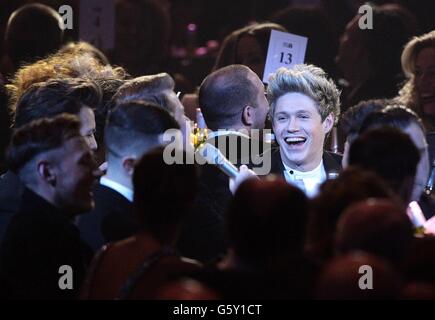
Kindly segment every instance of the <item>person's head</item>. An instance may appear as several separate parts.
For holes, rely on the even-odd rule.
[[[373,18],[373,28],[369,29],[361,29],[359,26],[361,17],[360,13],[352,19],[348,24],[341,38],[337,57],[336,61],[343,74],[344,78],[354,87],[368,78],[376,75],[383,77],[394,77],[401,73],[400,64],[400,52],[405,43],[415,34],[416,28],[416,24],[415,17],[407,10],[399,5],[389,4],[390,5],[372,6]]]
[[[104,129],[106,124],[109,111],[111,106],[111,102],[113,97],[121,86],[124,84],[125,80],[117,78],[110,77],[108,78],[103,78],[95,79],[95,83],[101,88],[102,96],[102,100],[98,108],[94,109],[96,126],[95,138],[98,145],[98,149],[96,153],[97,159],[100,163],[104,161],[105,157],[104,134]]]
[[[303,171],[309,171],[315,169],[321,162],[325,138],[332,128],[339,115],[340,109],[339,91],[333,81],[328,78],[323,70],[312,65],[297,65],[292,69],[281,68],[270,77],[267,95],[270,105],[270,115],[277,142],[280,147],[281,157],[286,166]]]
[[[359,166],[363,169],[372,171],[385,180],[389,186],[401,199],[405,204],[409,203],[412,195],[417,167],[420,157],[419,151],[409,136],[398,129],[393,127],[382,127],[368,130],[359,136],[351,145],[349,151],[349,165],[355,165]]]
[[[435,30],[414,38],[406,44],[401,57],[402,68],[408,80],[400,92],[400,96],[406,105],[413,108],[422,118],[425,122],[429,118],[435,119]],[[433,125],[430,127],[431,131],[434,127]],[[433,119],[430,123],[434,123]]]
[[[241,64],[246,66],[256,73],[259,78],[262,79],[265,65],[270,35],[272,30],[286,32],[285,28],[278,24],[272,23],[261,23],[248,26],[234,31],[225,38],[223,42],[213,68],[214,71],[227,66],[235,64]]]
[[[179,125],[169,113],[158,106],[154,104],[145,102],[133,101],[117,105],[109,114],[105,132],[106,159],[108,162],[108,168],[107,175],[114,180],[130,188],[132,183],[131,178],[134,171],[134,166],[137,161],[143,154],[152,149],[163,144],[163,134],[170,129],[179,129]]]
[[[62,50],[32,63],[23,65],[17,70],[7,86],[11,100],[10,102],[12,106],[30,86],[36,83],[45,82],[51,79],[81,78],[93,80],[98,80],[112,78],[121,80],[125,78],[125,71],[120,67],[114,68],[108,65],[103,64],[91,54],[85,51],[71,52],[63,52]]]
[[[417,168],[416,177],[414,185],[413,192],[411,199],[418,201],[426,185],[428,179],[430,168],[428,148],[428,145],[426,141],[425,129],[421,120],[414,111],[400,105],[390,105],[380,111],[368,115],[361,126],[360,131],[363,132],[371,128],[376,128],[384,126],[389,126],[394,127],[409,135],[409,136],[419,151],[420,155],[420,159]]]
[[[93,157],[92,151],[80,133],[81,123],[77,117],[69,114],[61,114],[54,117],[35,120],[20,127],[13,134],[7,156],[10,168],[17,174],[22,182],[30,189],[61,210],[70,214],[77,214],[91,210],[94,206],[92,191],[92,187],[96,179],[100,174]]]
[[[337,228],[335,238],[335,249],[338,254],[346,254],[352,251],[363,251],[377,255],[386,259],[396,265],[401,263],[412,241],[414,232],[412,225],[404,209],[392,200],[380,199],[369,199],[364,201],[354,204],[347,208],[337,223]]]
[[[348,154],[351,143],[355,140],[359,133],[362,124],[367,116],[371,113],[382,110],[386,106],[387,100],[368,100],[366,101],[360,101],[357,105],[353,106],[344,112],[341,116],[339,121],[339,125],[342,133],[345,139],[342,162],[343,167],[346,167],[348,163]]]
[[[5,37],[5,42],[8,54],[16,69],[22,62],[32,62],[49,54],[59,49],[62,43],[63,35],[63,31],[61,27],[64,22],[58,12],[51,8],[42,4],[35,3],[23,6],[12,13],[8,22]]]
[[[196,195],[197,187],[197,167],[193,164],[175,164],[169,165],[165,163],[163,154],[164,150],[162,146],[143,155],[136,165],[133,177],[134,195],[134,210],[136,215],[143,230],[148,232],[160,242],[168,244],[173,244],[176,242],[181,225],[192,206]]]
[[[101,89],[93,82],[88,80],[68,78],[70,79],[53,79],[46,82],[36,83],[26,90],[14,106],[13,115],[13,127],[16,129],[34,120],[49,117],[53,117],[62,113],[66,113],[76,115],[80,118],[81,125],[80,132],[92,150],[97,150],[97,144],[94,135],[96,125],[93,109],[99,105],[101,100]]]
[[[107,57],[106,57],[104,53],[94,46],[87,42],[81,41],[77,42],[70,42],[61,47],[59,51],[57,52],[60,54],[65,54],[78,55],[89,54],[94,58],[102,65],[109,65],[109,61]]]
[[[229,208],[226,218],[227,230],[230,246],[241,263],[254,268],[274,268],[279,261],[283,262],[293,255],[297,256],[301,254],[304,240],[308,206],[308,201],[304,193],[297,188],[286,183],[283,179],[272,176],[264,180],[251,179],[246,181],[238,188],[233,201]]]
[[[113,54],[113,63],[124,66],[128,72],[136,76],[138,75],[149,74],[159,72],[168,55],[169,42],[171,26],[171,18],[168,11],[162,5],[161,1],[147,0],[116,0],[115,35],[115,46]]]
[[[268,104],[264,94],[264,85],[255,73],[247,67],[242,65],[230,65],[213,72],[205,78],[200,87],[199,94],[199,104],[205,119],[207,125],[211,130],[226,129],[233,129],[237,130],[242,129],[264,129],[268,109]]]
[[[392,198],[395,196],[386,183],[374,173],[355,166],[347,166],[339,175],[336,179],[327,180],[321,185],[319,194],[313,199],[307,225],[307,234],[306,249],[308,254],[314,259],[320,262],[326,260],[332,256],[333,252],[333,241],[337,223],[344,210],[352,204],[370,198]]]
[[[324,300],[347,300],[351,299],[356,300],[395,299],[399,295],[401,284],[401,279],[396,269],[387,261],[378,256],[362,252],[349,253],[349,254],[337,257],[329,261],[320,274],[316,291],[316,298]]]
[[[182,126],[185,120],[184,113],[184,108],[174,91],[174,80],[168,73],[160,73],[159,74],[143,76],[124,81],[125,82],[118,90],[112,100],[113,104],[119,104],[134,101],[143,101],[155,104],[161,107],[170,113],[178,122]]]

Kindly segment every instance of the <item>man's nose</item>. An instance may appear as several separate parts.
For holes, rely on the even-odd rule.
[[[95,151],[97,150],[98,146],[96,139],[94,135],[93,135],[87,139],[87,142],[92,151],[96,152]]]
[[[291,117],[289,120],[289,121],[288,125],[287,130],[291,132],[294,132],[299,130],[299,124],[296,118],[297,117]]]

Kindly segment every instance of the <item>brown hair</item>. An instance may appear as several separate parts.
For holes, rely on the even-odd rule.
[[[45,118],[33,121],[16,130],[12,137],[10,145],[7,154],[7,159],[9,166],[12,171],[17,172],[29,161],[39,154],[51,150],[61,147],[69,139],[80,136],[80,122],[78,118],[70,114],[62,114],[49,119]]]

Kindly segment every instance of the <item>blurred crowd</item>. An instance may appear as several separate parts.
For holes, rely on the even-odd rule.
[[[78,19],[80,0],[15,1],[2,2],[0,12],[0,293],[1,299],[154,299],[184,300],[247,299],[435,299],[435,43],[435,3],[401,0],[371,2],[373,29],[361,29],[359,8],[364,1],[277,1],[115,0],[114,49],[106,50],[79,39]],[[291,33],[309,38],[304,62],[290,69],[280,68],[270,75],[267,85],[262,82],[271,30]],[[73,8],[75,28],[63,30],[59,7],[66,4]],[[229,163],[212,163],[201,150],[205,146],[215,147]],[[207,161],[201,164],[185,161],[199,152]],[[169,163],[177,152],[183,161]]]

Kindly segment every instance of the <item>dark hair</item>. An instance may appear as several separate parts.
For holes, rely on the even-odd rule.
[[[349,165],[357,165],[363,168],[374,172],[386,181],[393,191],[400,193],[403,189],[403,183],[406,178],[415,177],[416,172],[416,168],[420,158],[420,153],[409,136],[396,128],[390,127],[380,127],[382,128],[371,129],[359,136],[351,145],[349,151]],[[406,201],[409,200],[403,198],[409,196],[401,193],[402,199]]]
[[[117,156],[122,155],[123,151],[137,146],[147,144],[148,148],[158,145],[158,136],[162,134],[167,130],[172,129],[179,129],[179,125],[169,113],[153,103],[134,101],[119,105],[110,111],[105,131],[105,142],[108,153]]]
[[[197,167],[193,164],[175,164],[169,165],[165,163],[163,156],[164,147],[159,147],[143,155],[135,167],[133,176],[134,196],[134,211],[143,229],[149,232],[160,241],[167,241],[168,231],[173,231],[173,227],[179,227],[194,202],[197,188]]]
[[[62,44],[63,32],[58,23],[63,20],[58,13],[52,8],[42,4],[35,3],[22,6],[11,14],[8,22],[5,39],[8,54],[16,68],[20,63],[27,62],[32,62],[58,50]]]
[[[350,142],[354,140],[358,134],[360,130],[362,124],[368,115],[374,112],[382,110],[386,106],[387,100],[377,99],[360,101],[357,105],[353,106],[344,112],[341,117],[339,123],[342,132],[344,137]]]
[[[259,93],[252,82],[248,77],[250,70],[248,67],[241,65],[231,65],[218,70],[207,76],[200,86],[199,95],[199,105],[201,109],[208,127],[212,130],[223,129],[227,129],[232,125],[236,124],[240,121],[243,110],[247,105],[256,106],[257,97]]]
[[[386,126],[390,126],[398,128],[403,130],[413,123],[417,124],[421,128],[422,132],[426,132],[424,126],[421,120],[416,113],[412,110],[404,106],[398,105],[391,105],[382,110],[373,113],[368,115],[363,122],[360,129],[360,132],[364,132],[371,128]]]
[[[53,79],[46,82],[37,83],[28,88],[16,103],[14,114],[13,127],[18,128],[34,120],[46,117],[52,117],[62,113],[78,114],[83,105],[89,106],[91,108],[95,108],[101,103],[101,89],[93,81],[76,78],[70,78],[66,79]]]
[[[228,237],[231,246],[242,261],[261,267],[267,267],[276,258],[301,253],[305,236],[305,228],[307,216],[308,202],[304,193],[297,188],[288,184],[281,177],[273,180],[249,180],[243,183],[237,191],[226,215]]]
[[[240,39],[245,36],[250,36],[255,38],[261,49],[264,57],[264,61],[265,63],[270,35],[272,30],[276,30],[286,32],[286,29],[282,26],[278,24],[268,22],[270,23],[263,23],[250,25],[234,31],[227,36],[225,38],[222,44],[214,65],[213,70],[214,71],[227,66],[241,63],[241,61],[237,61],[237,49]]]
[[[97,85],[101,88],[102,96],[102,100],[98,108],[94,109],[96,125],[96,132],[95,136],[97,143],[99,147],[103,145],[104,130],[107,120],[108,115],[111,105],[111,101],[113,97],[121,86],[125,83],[125,80],[120,79],[116,78],[102,78],[94,80]]]
[[[400,264],[413,238],[413,228],[411,222],[407,216],[404,208],[392,200],[380,199],[369,199],[352,205],[345,210],[337,225],[336,238],[336,250],[340,253],[346,253],[359,250],[374,254],[387,259],[396,265]]]
[[[353,203],[370,198],[390,198],[394,196],[386,183],[373,172],[361,169],[356,166],[349,166],[341,172],[337,178],[332,180],[328,180],[321,185],[319,194],[313,200],[307,226],[307,249],[310,255],[319,260],[324,260],[331,257],[333,253],[333,239],[335,232],[337,223],[344,210]]]
[[[80,122],[77,117],[69,114],[61,114],[49,119],[44,118],[33,121],[17,129],[13,134],[7,154],[7,159],[9,166],[12,171],[17,172],[29,161],[39,154],[51,150],[61,147],[66,141],[74,137],[80,136]]]
[[[132,101],[144,101],[153,103],[163,108],[174,115],[176,112],[176,106],[171,103],[168,96],[168,91],[174,91],[174,81],[170,75],[166,73],[160,73],[158,74],[138,77],[125,81],[123,85],[119,87],[118,91],[113,98],[112,106]]]

